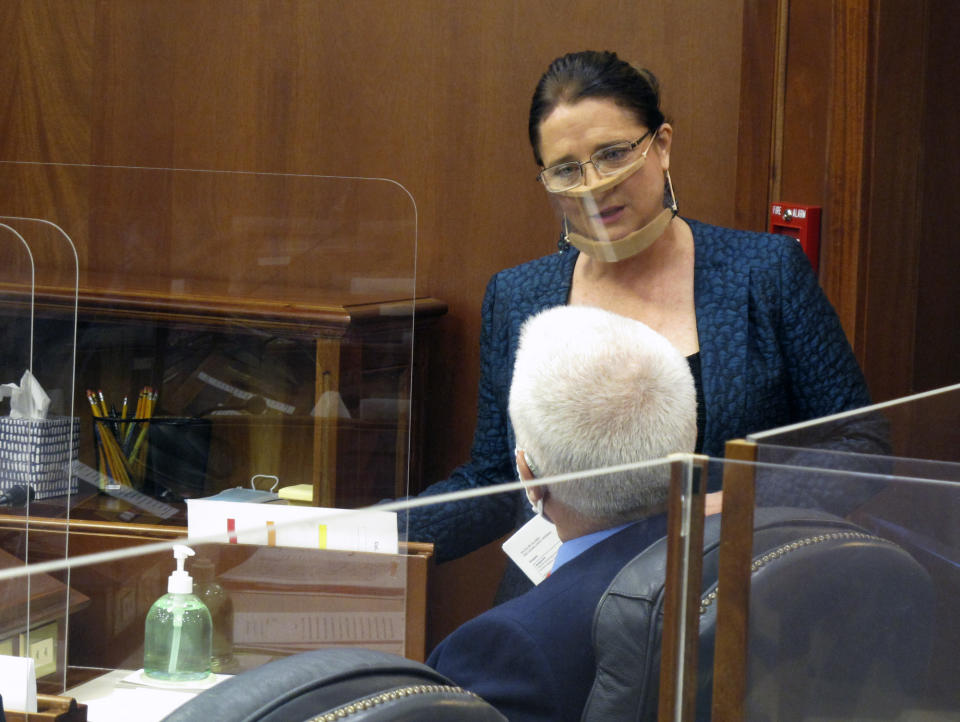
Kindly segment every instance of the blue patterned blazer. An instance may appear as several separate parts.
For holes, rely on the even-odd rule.
[[[688,220],[695,243],[694,293],[706,421],[701,446],[704,454],[722,458],[726,441],[755,432],[868,405],[870,401],[865,380],[837,318],[799,244],[785,236],[735,230]],[[481,362],[477,423],[471,457],[446,480],[431,485],[422,495],[479,487],[515,479],[514,436],[508,417],[508,397],[520,328],[525,319],[542,310],[567,303],[578,252],[571,248],[497,273],[488,284],[482,307]],[[434,542],[438,561],[457,558],[509,532],[529,513],[520,494],[505,494],[409,511],[409,540]]]

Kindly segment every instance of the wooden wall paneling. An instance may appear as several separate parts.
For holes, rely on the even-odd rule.
[[[958,69],[957,39],[960,35],[960,13],[954,0],[927,0],[925,67],[910,82],[924,85],[924,96],[919,110],[921,115],[907,131],[921,137],[921,207],[913,389],[919,391],[946,386],[960,381],[960,327],[955,318],[956,309],[960,308],[960,286],[957,282],[957,269],[960,265],[960,242],[957,235],[954,209],[960,207],[960,166],[956,160],[960,155],[960,88],[955,81]]]
[[[832,59],[829,77],[824,79],[829,89],[829,102],[825,108],[827,115],[826,154],[822,156],[824,176],[820,281],[835,308],[850,340],[862,363],[862,350],[858,345],[859,326],[858,297],[861,288],[864,218],[863,200],[868,127],[867,123],[866,96],[869,53],[869,0],[833,3],[829,19],[822,17],[833,31],[825,37],[831,42],[828,51]],[[794,5],[798,12],[810,5],[803,3]]]
[[[826,168],[829,164],[829,111],[834,97],[830,83],[823,80],[830,78],[834,54],[830,46],[832,21],[832,0],[814,0],[810,2],[789,3],[785,57],[785,71],[782,117],[782,127],[779,175],[773,179],[780,193],[771,200],[823,205],[826,200],[825,183]]]
[[[857,345],[871,391],[878,400],[901,397],[915,391],[913,384],[916,346],[919,341],[917,323],[922,197],[924,121],[918,112],[923,106],[925,67],[925,35],[927,3],[881,1],[872,10],[872,44],[867,111],[872,130],[868,137],[868,175],[865,179],[865,208],[861,281],[861,319]],[[948,322],[940,327],[948,334],[953,324]]]
[[[10,0],[0,4],[0,27],[4,41],[0,54],[0,77],[3,81],[4,102],[0,106],[0,158],[39,161],[55,156],[74,163],[86,161],[90,142],[92,98],[91,72],[93,64],[95,0],[83,0],[66,4],[51,0]]]
[[[774,101],[778,67],[778,49],[777,36],[782,9],[779,4],[765,0],[745,0],[743,8],[743,21],[738,146],[734,225],[739,228],[761,231],[767,228],[770,180],[773,174],[772,153],[774,114],[776,109]]]

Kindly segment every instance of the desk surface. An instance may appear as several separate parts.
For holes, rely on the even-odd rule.
[[[137,673],[132,670],[103,670],[104,674],[68,690],[64,696],[75,698],[78,703],[87,704],[87,722],[128,722],[131,718],[131,710],[137,710],[137,722],[153,722],[161,720],[177,708],[197,695],[201,691],[197,686],[178,689],[172,687],[156,688],[130,684],[123,681]],[[213,675],[211,680],[203,682],[206,688],[226,679],[228,675]]]

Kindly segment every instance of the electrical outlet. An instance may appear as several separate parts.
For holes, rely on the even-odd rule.
[[[35,662],[36,668],[38,671],[38,676],[43,676],[46,672],[39,671],[51,665],[55,665],[55,640],[51,638],[42,640],[31,644],[31,655]]]
[[[57,647],[58,627],[56,622],[29,631],[29,648],[30,656],[35,660],[35,672],[37,678],[54,673],[57,668]],[[20,647],[22,656],[26,656],[27,636],[21,633],[20,638]]]

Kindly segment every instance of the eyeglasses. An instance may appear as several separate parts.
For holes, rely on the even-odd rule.
[[[543,183],[549,192],[561,192],[569,190],[582,184],[585,176],[584,166],[591,163],[600,175],[611,175],[631,164],[636,158],[635,150],[643,140],[654,131],[648,131],[634,142],[623,142],[602,148],[593,153],[587,162],[570,161],[554,165],[544,169],[537,175],[537,180]],[[645,159],[653,140],[642,154]]]

